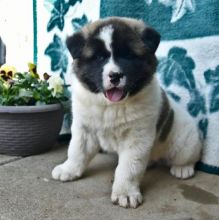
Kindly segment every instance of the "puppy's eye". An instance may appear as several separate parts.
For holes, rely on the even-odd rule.
[[[118,51],[120,52],[116,55],[119,57],[123,59],[131,60],[132,59],[136,59],[137,57],[137,55],[133,52],[128,50],[124,50],[122,51]]]
[[[127,59],[133,59],[137,58],[136,54],[135,54],[132,52],[127,52],[124,57]]]
[[[104,61],[105,59],[106,58],[102,55],[99,55],[95,58],[99,61]]]
[[[93,55],[91,58],[91,59],[96,61],[101,62],[105,60],[105,56],[104,56],[100,54],[95,54],[97,55]]]
[[[133,57],[133,55],[131,54],[126,54],[124,57],[127,59],[132,59]]]

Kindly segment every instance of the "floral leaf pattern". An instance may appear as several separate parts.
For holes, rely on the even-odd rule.
[[[65,3],[65,0],[56,0],[54,4],[54,7],[51,12],[51,17],[47,25],[47,29],[48,33],[50,31],[56,26],[62,31],[64,27],[64,17],[67,12],[69,9],[69,4]]]
[[[159,64],[157,70],[158,74],[160,74],[161,79],[163,83],[165,86],[166,87],[170,86],[174,80],[174,76],[177,75],[178,69],[180,70],[175,62],[167,58],[162,58],[159,60]],[[166,74],[163,74],[164,73]]]
[[[214,87],[212,90],[210,104],[210,111],[211,113],[216,112],[219,110],[219,87],[217,86],[218,87]]]
[[[187,53],[185,49],[177,47],[174,47],[170,49],[168,53],[167,58],[164,58],[159,61],[158,69],[158,73],[161,73],[161,79],[166,87],[171,86],[169,85],[175,81],[178,85],[182,86],[191,91],[196,88],[194,76],[193,76],[192,72],[195,66],[195,64],[192,58],[188,57],[186,53]]]
[[[180,102],[181,98],[181,97],[176,94],[175,93],[171,91],[167,91],[167,92],[169,95],[170,96],[174,99],[173,100],[177,101],[175,102]]]
[[[207,70],[204,74],[204,81],[198,82],[193,73],[200,67],[197,62],[197,68],[194,60],[183,46],[181,47],[173,47],[169,49],[167,56],[159,59],[158,74],[163,87],[171,98],[177,102],[181,103],[198,124],[199,129],[202,133],[204,138],[207,136],[208,126],[208,113],[213,113],[219,111],[219,81],[219,66],[214,70]],[[115,3],[109,0],[101,0],[101,5],[105,7],[100,12],[100,17],[112,16],[116,11],[118,16],[125,16],[129,15],[129,10],[131,16],[136,17],[140,16],[160,31],[163,40],[178,40],[205,36],[205,32],[215,35],[215,31],[211,32],[212,29],[215,30],[215,26],[203,32],[196,31],[204,19],[209,18],[203,15],[203,19],[197,19],[203,14],[201,9],[202,4],[195,0],[145,0],[135,1],[127,0],[122,5],[123,0],[119,0],[121,4]],[[47,29],[50,34],[54,34],[52,30],[58,33],[53,36],[53,40],[45,50],[45,54],[51,58],[51,70],[56,71],[60,71],[61,77],[68,78],[64,74],[67,72],[68,58],[63,38],[68,30],[77,31],[91,20],[90,14],[83,10],[84,4],[80,4],[84,0],[44,0],[47,4],[47,9],[50,14],[50,19],[48,23]],[[210,93],[206,95],[206,90],[201,90],[202,83],[210,87]],[[157,9],[164,12],[165,16],[161,14],[160,19],[153,19],[156,15]],[[177,31],[182,27],[186,27],[195,23],[189,31]],[[142,14],[135,13],[138,8],[138,3],[141,4]],[[80,13],[76,13],[78,5]],[[182,96],[185,91],[186,97]],[[166,29],[171,31],[166,33]],[[210,23],[211,20],[206,20]],[[163,31],[162,27],[165,27]]]
[[[51,12],[53,9],[54,4],[56,0],[44,0],[44,6],[51,14]]]
[[[206,83],[211,86],[211,90],[209,95],[210,97],[210,107],[209,111],[212,113],[218,111],[219,111],[219,78],[219,66],[217,66],[215,70],[208,70],[204,72],[204,75]]]
[[[45,51],[45,55],[46,55],[50,56],[51,60],[51,69],[52,71],[56,71],[61,70],[61,73],[66,73],[67,70],[68,60],[67,56],[65,52],[66,51],[66,47],[64,46],[63,42],[60,37],[55,34],[53,38],[53,42],[49,44]]]
[[[88,23],[88,20],[86,15],[84,15],[80,18],[76,18],[72,19],[72,22],[71,20],[74,30],[77,31],[86,24]]]
[[[204,77],[207,84],[214,84],[218,85],[219,83],[219,66],[217,66],[215,70],[216,71],[210,70],[210,69],[204,72]]]
[[[44,6],[47,11],[50,15],[47,25],[47,30],[53,38],[46,48],[44,54],[50,57],[50,65],[51,71],[55,71],[59,73],[64,82],[64,84],[68,83],[69,78],[67,73],[68,65],[70,57],[68,53],[65,45],[65,41],[66,35],[68,35],[73,25],[73,30],[76,31],[82,27],[82,26],[88,22],[88,17],[84,14],[78,16],[77,18],[75,15],[77,9],[82,7],[82,0],[44,0]],[[69,110],[65,113],[63,126],[61,133],[70,133],[71,117],[71,111]],[[70,92],[66,86],[65,93],[70,96]]]
[[[82,0],[69,0],[68,4],[72,6],[73,6],[78,2],[80,2],[81,4]]]
[[[198,124],[198,126],[200,130],[202,133],[202,138],[205,139],[206,139],[207,135],[207,133],[209,121],[207,118],[204,118],[200,120]]]
[[[196,4],[195,5],[195,0],[159,0],[157,1],[167,7],[171,7],[172,9],[172,17],[170,22],[173,23],[174,23],[181,19],[188,11],[191,12],[195,12]],[[147,5],[151,5],[153,0],[145,0],[145,1]]]
[[[203,95],[196,89],[192,90],[194,91],[190,91],[190,96],[191,98],[187,105],[187,109],[190,114],[194,117],[197,117],[199,113],[203,113],[204,114],[206,113],[205,100]]]
[[[173,1],[171,2],[175,2],[172,6],[172,11],[173,9],[172,14],[171,23],[173,23],[181,19],[187,12],[187,11],[194,12],[195,10],[195,1],[193,0],[175,0],[177,1]]]
[[[205,98],[201,91],[197,87],[193,73],[195,67],[195,63],[193,59],[187,55],[187,51],[183,48],[177,47],[172,47],[169,51],[167,57],[160,59],[157,71],[162,83],[166,89],[168,93],[175,101],[180,102],[182,98],[174,92],[169,90],[170,86],[174,84],[187,90],[190,97],[189,101],[187,103],[187,110],[191,116],[196,117],[199,115],[206,115],[206,103]],[[199,121],[199,126],[204,138],[206,136],[207,128],[207,121]],[[206,74],[206,76],[209,81],[213,78],[212,74]],[[219,88],[218,91],[219,93]]]

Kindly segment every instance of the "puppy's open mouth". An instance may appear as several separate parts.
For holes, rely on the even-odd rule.
[[[122,100],[126,95],[126,94],[122,88],[111,88],[113,89],[106,90],[104,94],[106,98],[112,102],[118,102]]]

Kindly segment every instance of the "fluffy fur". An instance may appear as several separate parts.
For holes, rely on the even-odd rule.
[[[140,21],[132,19],[114,17],[89,24],[77,33],[67,39],[67,46],[74,60],[73,89],[72,95],[73,103],[73,112],[72,137],[69,147],[67,160],[54,168],[52,175],[54,179],[65,181],[73,180],[81,176],[91,160],[99,150],[100,146],[107,151],[118,152],[119,162],[116,169],[111,198],[112,202],[121,206],[135,208],[142,203],[142,195],[139,188],[140,183],[150,159],[154,161],[164,159],[170,167],[171,174],[179,178],[187,178],[194,175],[194,164],[199,159],[201,148],[198,132],[193,120],[187,112],[183,110],[168,98],[165,93],[160,87],[154,74],[156,69],[156,61],[155,52],[161,39],[157,32]]]

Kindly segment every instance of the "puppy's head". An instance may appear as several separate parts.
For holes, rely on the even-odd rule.
[[[151,81],[156,68],[156,60],[155,53],[160,41],[160,35],[153,29],[149,27],[142,22],[134,19],[113,17],[106,19],[97,21],[86,25],[83,29],[67,39],[66,44],[74,60],[73,67],[74,67],[74,71],[81,83],[92,93],[103,93],[105,97],[112,102],[118,102],[127,97],[135,95],[138,92]]]

